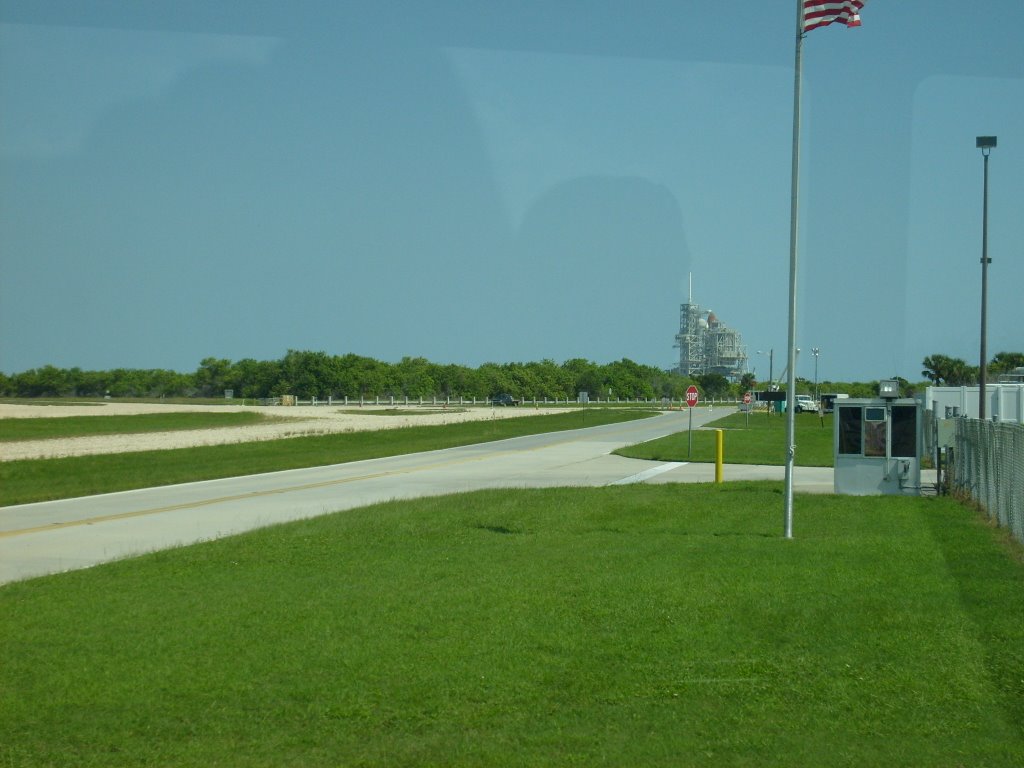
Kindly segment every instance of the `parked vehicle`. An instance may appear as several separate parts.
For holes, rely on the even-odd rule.
[[[806,412],[813,412],[817,411],[817,405],[811,395],[800,395],[798,394],[795,399],[795,409],[797,413]]]
[[[821,400],[823,407],[824,413],[832,413],[834,410],[834,402],[838,399],[845,399],[849,398],[849,395],[844,393],[830,393],[821,395]]]
[[[520,400],[513,398],[509,393],[501,393],[490,398],[490,404],[493,406],[517,406],[520,404]]]

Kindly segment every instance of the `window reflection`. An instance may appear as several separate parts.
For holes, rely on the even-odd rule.
[[[838,453],[843,454],[861,455],[861,440],[862,410],[859,406],[846,408],[842,407],[838,409],[839,425],[839,440]]]
[[[895,457],[917,457],[917,406],[894,406],[892,410],[891,423],[891,455]]]

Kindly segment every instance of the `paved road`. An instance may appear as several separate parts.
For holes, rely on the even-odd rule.
[[[714,465],[639,461],[610,455],[617,448],[687,429],[688,413],[676,411],[643,420],[565,432],[543,434],[445,450],[313,468],[146,489],[51,502],[0,508],[0,583],[89,566],[147,552],[221,537],[267,525],[320,515],[382,501],[497,487],[597,486],[635,482],[705,482],[714,480]],[[799,468],[794,480],[798,491],[832,492],[832,470]],[[782,479],[783,468],[726,466],[725,479]],[[694,429],[720,417],[732,409],[698,407],[693,414]]]

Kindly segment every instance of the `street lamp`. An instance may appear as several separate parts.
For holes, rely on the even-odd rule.
[[[758,349],[758,354],[768,354],[770,359],[769,386],[769,391],[773,391],[772,384],[773,386],[773,353],[774,351],[772,347],[767,353]]]
[[[981,302],[980,362],[979,401],[979,419],[984,420],[986,416],[987,344],[987,268],[990,261],[987,255],[988,188],[988,160],[990,152],[997,145],[997,136],[979,136],[976,140],[976,147],[982,150],[984,161],[983,222],[982,253],[981,261],[982,267]]]
[[[820,348],[815,347],[811,349],[815,359],[815,386],[814,384],[815,401],[819,403],[818,382],[818,359],[820,352]]]

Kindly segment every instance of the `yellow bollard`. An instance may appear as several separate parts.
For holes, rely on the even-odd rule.
[[[723,466],[724,444],[724,431],[721,429],[716,429],[716,451],[715,474],[715,483],[723,483]]]

